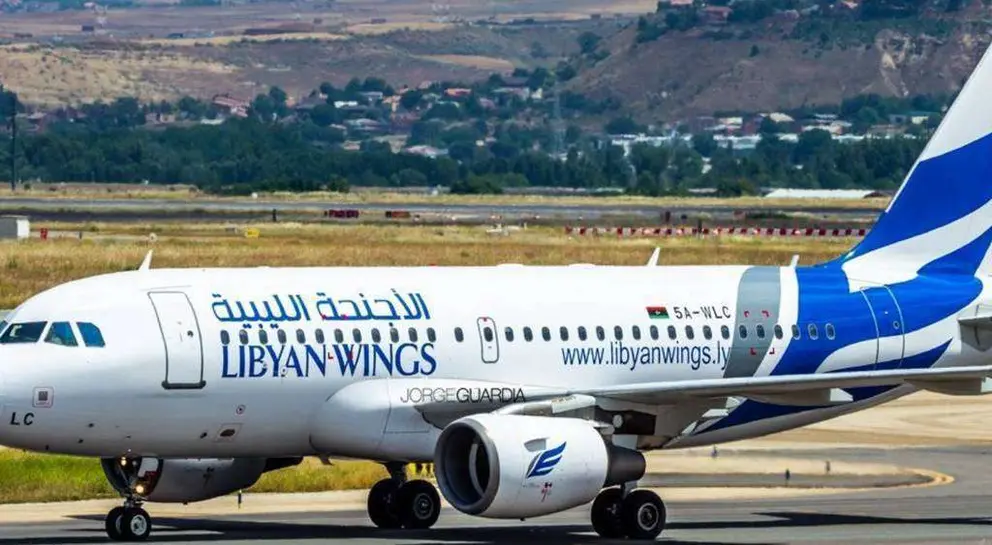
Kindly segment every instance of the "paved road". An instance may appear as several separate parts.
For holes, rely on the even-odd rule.
[[[992,446],[915,450],[857,450],[804,453],[810,457],[893,464],[936,470],[955,476],[955,482],[946,485],[756,501],[670,502],[670,526],[663,536],[663,542],[694,544],[798,543],[810,545],[876,543],[967,543],[992,545]],[[216,541],[232,545],[336,543],[361,545],[482,543],[487,544],[510,544],[607,543],[590,532],[587,506],[534,521],[487,521],[446,511],[437,527],[424,532],[379,531],[371,527],[363,512],[305,513],[175,519],[157,519],[151,542],[192,544]],[[0,525],[0,545],[65,545],[105,543],[101,517],[76,517],[56,522]]]
[[[486,205],[482,204],[389,203],[385,204],[369,204],[311,201],[226,200],[222,201],[198,200],[186,201],[166,199],[58,199],[19,198],[15,199],[0,199],[0,206],[50,211],[117,211],[153,210],[164,212],[186,212],[194,210],[204,210],[218,212],[251,212],[264,213],[272,210],[291,211],[337,209],[355,209],[364,212],[381,213],[388,210],[407,210],[414,213],[465,216],[478,216],[531,217],[571,219],[593,219],[612,215],[635,216],[656,219],[666,210],[671,211],[674,218],[683,213],[691,217],[704,213],[714,217],[731,217],[739,208],[727,206],[711,207],[668,207],[626,204],[603,206],[579,205],[519,204]],[[814,216],[830,216],[846,220],[873,219],[879,214],[876,210],[856,210],[840,207],[822,207],[818,208],[777,208],[782,212],[801,212]]]

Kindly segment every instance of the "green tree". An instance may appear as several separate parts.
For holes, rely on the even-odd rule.
[[[602,39],[598,34],[590,31],[586,31],[579,35],[577,40],[581,53],[585,55],[592,54],[597,48]]]

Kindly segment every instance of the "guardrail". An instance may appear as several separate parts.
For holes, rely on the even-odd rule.
[[[674,236],[769,236],[792,237],[864,237],[869,229],[863,228],[858,229],[822,228],[770,228],[729,227],[721,228],[647,228],[625,227],[573,227],[569,226],[564,228],[567,235],[594,236],[614,235],[622,237],[643,236],[669,237]]]

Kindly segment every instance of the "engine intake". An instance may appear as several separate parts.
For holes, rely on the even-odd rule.
[[[439,487],[446,500],[460,512],[493,518],[524,518],[557,512],[589,502],[604,487],[640,479],[644,475],[646,464],[643,456],[638,452],[608,444],[592,423],[580,419],[486,414],[462,418],[447,426],[438,440],[435,452],[436,473]]]

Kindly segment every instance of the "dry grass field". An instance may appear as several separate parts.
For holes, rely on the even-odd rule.
[[[92,224],[83,226],[36,223],[33,228],[49,227],[52,231],[83,231],[83,238],[36,239],[0,244],[0,308],[12,308],[32,294],[67,281],[92,275],[136,268],[149,248],[156,250],[152,267],[251,266],[491,265],[502,263],[521,263],[529,265],[549,265],[575,263],[638,265],[645,263],[656,244],[661,246],[661,264],[787,264],[793,254],[800,253],[804,264],[836,256],[849,247],[851,241],[845,239],[808,241],[731,238],[695,239],[617,239],[613,237],[567,237],[560,228],[535,227],[502,236],[489,235],[483,227],[445,226],[296,225],[290,224],[258,225],[260,238],[245,238],[237,227],[218,224],[186,225],[179,224],[141,225]],[[155,242],[148,241],[148,234],[155,233]]]
[[[124,96],[134,96],[145,102],[172,98],[191,81],[205,82],[228,79],[237,71],[236,67],[219,62],[188,56],[174,51],[137,49],[89,50],[35,46],[7,46],[0,49],[0,72],[28,102],[52,107],[101,100],[107,101]],[[163,81],[172,82],[163,86]]]

